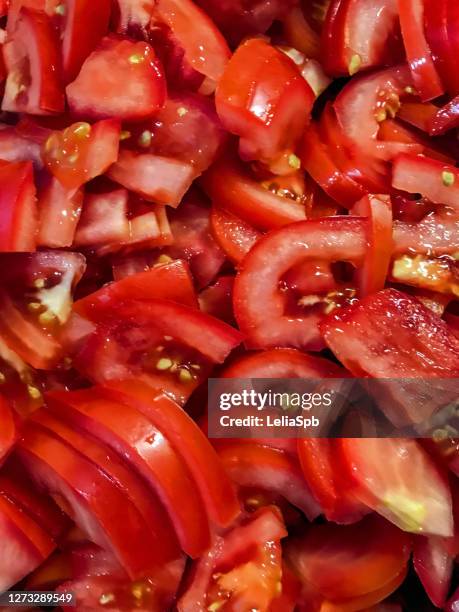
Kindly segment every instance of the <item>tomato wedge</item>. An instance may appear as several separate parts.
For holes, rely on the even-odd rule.
[[[398,0],[398,7],[403,38],[408,60],[415,85],[418,92],[422,100],[426,101],[438,97],[444,93],[444,88],[434,63],[432,57],[424,32],[424,0]]]
[[[151,388],[139,382],[130,381],[126,383],[109,382],[101,390],[101,394],[116,400],[137,409],[149,419],[169,441],[177,453],[186,463],[200,493],[206,504],[211,520],[222,526],[227,526],[238,516],[240,509],[231,484],[214,450],[200,429],[186,413],[186,412],[166,396],[160,393],[152,397]]]
[[[353,214],[368,217],[370,222],[369,239],[369,247],[362,267],[357,273],[359,289],[362,296],[368,295],[384,288],[393,251],[392,224],[392,206],[390,198],[386,196],[368,196],[356,203],[352,210]]]
[[[453,523],[451,493],[448,483],[429,456],[420,446],[416,440],[389,438],[363,439],[342,439],[340,443],[350,478],[353,483],[352,492],[357,498],[403,530],[414,533],[437,535],[447,537],[453,535]],[[384,462],[379,461],[384,456]]]
[[[306,215],[305,207],[300,194],[293,192],[285,193],[283,197],[266,189],[249,176],[240,162],[229,156],[216,162],[203,178],[204,188],[215,205],[223,208],[259,230],[267,230],[305,219]],[[274,178],[271,184],[276,185],[276,181]]]
[[[38,200],[38,229],[37,244],[42,247],[63,248],[72,246],[74,239],[77,225],[79,221],[83,202],[83,190],[76,188],[65,188],[60,181],[51,175],[39,191]]]
[[[13,112],[23,112],[39,115],[44,115],[63,112],[65,107],[64,94],[60,81],[60,63],[58,39],[50,19],[44,12],[21,8],[14,28],[3,48],[3,54],[8,75],[5,87],[5,93],[2,104],[2,110]]]
[[[236,278],[233,299],[236,319],[242,332],[247,336],[246,344],[252,348],[265,348],[284,346],[316,350],[322,348],[323,342],[317,326],[323,317],[322,309],[313,308],[290,316],[286,311],[286,295],[279,288],[279,283],[284,275],[294,266],[306,260],[323,260],[329,262],[345,260],[356,265],[362,261],[365,253],[365,231],[366,221],[359,218],[340,218],[336,217],[305,221],[290,225],[272,232],[258,241],[244,260],[243,267]],[[271,257],[274,251],[277,258]]]
[[[437,608],[444,608],[450,588],[454,563],[454,559],[447,550],[443,539],[436,536],[425,537],[420,536],[414,540],[413,553],[413,562],[416,572],[432,602]]]
[[[259,489],[280,495],[297,508],[301,510],[310,521],[314,520],[320,514],[321,509],[312,496],[308,486],[304,479],[297,460],[288,454],[277,449],[265,447],[255,443],[243,443],[222,441],[222,444],[217,444],[218,454],[228,475],[238,486]]]
[[[374,515],[370,515],[357,524],[345,526],[339,526],[331,524],[310,526],[302,537],[292,540],[287,547],[287,559],[305,584],[328,600],[334,601],[338,605],[341,600],[356,598],[373,592],[383,587],[404,571],[410,557],[410,540],[408,536],[383,519]]]
[[[240,137],[239,151],[243,159],[274,162],[282,158],[291,156],[308,122],[315,95],[290,58],[261,39],[251,39],[242,44],[233,55],[227,66],[216,91],[216,106],[218,114],[225,128]]]
[[[65,423],[64,419],[57,418],[47,411],[41,411],[33,416],[33,420],[70,446],[102,471],[126,494],[126,498],[137,508],[141,517],[140,522],[147,533],[154,550],[157,554],[158,564],[179,557],[180,551],[177,540],[170,520],[158,499],[152,496],[150,492],[141,480],[123,463],[121,458],[108,447],[85,433],[74,429]]]
[[[193,558],[202,554],[209,544],[209,527],[205,509],[185,462],[177,455],[169,442],[153,424],[137,409],[105,399],[92,388],[91,390],[66,393],[53,392],[48,395],[48,400],[51,410],[57,414],[65,415],[65,419],[95,436],[123,457],[144,477],[158,496],[168,512],[183,550]],[[125,501],[120,507],[124,508]]]
[[[94,52],[87,57],[76,79],[66,87],[67,100],[73,114],[87,118],[102,119],[113,117],[123,120],[140,120],[151,116],[164,105],[166,97],[166,83],[153,49],[148,43],[105,37],[100,43]]]
[[[450,205],[453,209],[459,209],[459,172],[456,167],[429,158],[421,155],[413,155],[401,154],[394,160],[392,182],[393,187],[412,193],[420,193],[434,203]]]
[[[19,251],[35,251],[36,247],[37,215],[35,196],[35,188],[32,163],[28,162],[6,163],[0,164],[0,182],[2,186],[0,197],[0,251],[4,252]]]

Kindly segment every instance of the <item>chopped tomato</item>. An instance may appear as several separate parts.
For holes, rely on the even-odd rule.
[[[445,204],[457,209],[459,205],[458,191],[459,187],[459,172],[456,167],[429,158],[421,155],[413,155],[401,154],[394,160],[392,182],[393,187],[411,193],[419,193],[434,203]]]
[[[234,276],[220,276],[214,283],[200,292],[198,299],[201,311],[212,316],[217,318],[230,324],[234,324],[234,317],[232,307],[232,297],[234,282]]]
[[[251,39],[242,44],[233,55],[223,75],[216,92],[216,108],[224,127],[231,132],[240,136],[239,150],[242,157],[247,160],[259,160],[272,163],[284,158],[295,165],[294,150],[307,123],[315,97],[310,87],[302,77],[294,63],[280,51],[260,39]]]
[[[148,270],[131,275],[112,283],[106,284],[99,290],[75,302],[73,306],[74,311],[80,315],[96,322],[102,322],[114,307],[115,309],[119,303],[130,299],[147,300],[158,298],[166,299],[192,307],[197,307],[197,301],[188,267],[184,262],[178,260],[170,263],[158,264]]]
[[[2,464],[16,442],[18,434],[15,419],[9,403],[0,395],[0,422],[3,424],[0,432],[0,466]]]
[[[305,15],[303,8],[300,6],[294,6],[287,14],[282,21],[282,33],[287,42],[292,48],[296,49],[302,53],[308,58],[319,59],[321,50],[320,47],[320,38],[317,32],[309,22]]]
[[[234,305],[235,313],[240,329],[247,336],[246,344],[253,348],[267,348],[279,346],[287,346],[317,350],[323,347],[323,342],[318,326],[323,317],[323,307],[314,306],[290,315],[286,309],[287,305],[286,295],[279,286],[283,276],[293,267],[306,260],[323,261],[331,262],[345,260],[357,265],[363,260],[365,249],[365,220],[357,218],[340,218],[336,217],[300,222],[272,232],[258,241],[244,260],[244,264],[236,279],[234,290]],[[271,257],[276,252],[276,258]]]
[[[107,34],[111,10],[111,0],[98,0],[94,3],[90,0],[64,0],[59,10],[54,12],[59,14],[63,13],[61,28],[62,50],[62,63],[64,82],[68,83],[74,80],[77,76],[88,55],[92,53],[102,38]]]
[[[8,74],[2,106],[2,110],[13,112],[26,112],[31,114],[44,115],[52,113],[60,113],[64,111],[64,95],[60,80],[60,62],[58,40],[50,18],[43,12],[22,8],[20,12],[13,31],[2,49]]]
[[[125,34],[140,35],[145,38],[148,34],[148,31],[152,16],[154,0],[117,0],[116,5],[117,14],[116,17],[116,28],[117,32]]]
[[[204,188],[214,204],[225,209],[256,228],[262,230],[267,230],[306,218],[304,185],[300,182],[286,189],[282,188],[278,179],[274,177],[261,184],[248,174],[240,162],[229,156],[216,162],[205,175],[203,179]]]
[[[169,28],[175,44],[182,48],[184,53],[184,60],[196,71],[206,77],[207,82],[202,85],[206,93],[211,93],[219,81],[229,60],[231,53],[224,38],[210,18],[191,0],[158,0],[154,5],[151,27],[154,28],[163,25]],[[189,26],[190,21],[194,26],[192,30]]]
[[[93,53],[87,57],[77,77],[66,89],[68,103],[73,114],[86,118],[101,119],[113,117],[124,120],[139,120],[150,117],[163,106],[166,98],[166,86],[164,77],[152,47],[148,43],[105,37]]]
[[[74,245],[80,247],[129,242],[130,237],[130,225],[128,217],[128,192],[124,189],[119,189],[108,192],[91,194],[86,194],[74,239]]]
[[[459,95],[451,100],[443,107],[437,110],[437,112],[431,119],[428,129],[431,136],[437,136],[457,127],[459,127]]]
[[[100,121],[92,125],[85,122],[76,123],[61,131],[52,132],[44,144],[42,152],[43,161],[49,170],[59,181],[65,187],[69,189],[76,189],[85,183],[105,172],[117,159],[120,133],[120,122],[112,119]]]
[[[0,182],[2,186],[0,196],[0,251],[4,252],[13,251],[34,251],[36,247],[37,217],[33,171],[31,162],[0,163]]]
[[[452,16],[449,14],[451,6],[454,12],[454,3],[449,2],[449,0],[424,0],[424,31],[426,40],[431,51],[435,66],[441,78],[442,83],[449,93],[456,94],[459,92],[459,79],[455,69],[455,54],[453,46],[454,34],[454,26]]]
[[[190,187],[195,176],[195,171],[193,165],[172,158],[149,154],[137,154],[128,150],[122,150],[117,160],[109,170],[107,174],[110,178],[149,201],[177,207],[185,194]]]
[[[412,533],[437,535],[447,537],[453,535],[453,523],[451,493],[448,483],[433,461],[415,440],[390,438],[362,439],[344,439],[339,442],[352,484],[352,492],[357,498],[403,530]]]
[[[444,608],[450,588],[454,563],[454,559],[447,550],[443,539],[437,536],[420,536],[414,540],[413,561],[414,567],[429,597],[434,605],[439,608]]]
[[[392,228],[392,206],[389,196],[368,196],[356,203],[351,212],[368,218],[370,223],[369,234],[369,248],[362,267],[358,272],[358,280],[360,292],[363,296],[376,292],[384,288],[393,251]]]
[[[305,585],[325,598],[339,605],[340,601],[360,597],[381,589],[404,571],[410,557],[410,541],[409,537],[386,521],[374,515],[372,515],[353,525],[339,526],[331,524],[310,526],[301,537],[292,540],[287,547],[287,559]]]
[[[387,65],[391,65],[402,59],[398,13],[397,0],[373,0],[369,2],[365,0],[332,0],[328,8],[322,36],[322,54],[324,66],[328,73],[336,75],[352,75],[361,70]]]
[[[407,56],[415,86],[422,100],[426,101],[437,97],[444,93],[444,88],[434,63],[424,32],[424,4],[423,0],[398,0],[398,6],[402,33]]]
[[[83,191],[78,188],[66,188],[55,176],[50,176],[38,192],[38,231],[37,242],[38,246],[56,248],[69,247],[73,244],[77,225],[79,221],[83,202]]]
[[[214,205],[212,208],[210,219],[213,236],[228,258],[234,263],[240,263],[262,234],[254,228],[248,223],[224,209]]]
[[[184,461],[178,456],[167,439],[160,432],[139,410],[106,399],[92,390],[69,393],[51,393],[48,397],[51,409],[57,414],[64,414],[67,421],[94,435],[101,441],[129,461],[130,465],[142,475],[159,497],[168,512],[183,550],[192,557],[201,555],[209,544],[209,528],[205,508]],[[119,508],[123,511],[126,502],[121,502]],[[100,494],[96,498],[102,503]],[[151,551],[152,555],[162,551]],[[120,529],[116,523],[112,527]]]

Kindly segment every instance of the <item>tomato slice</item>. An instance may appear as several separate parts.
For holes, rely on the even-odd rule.
[[[419,193],[433,202],[449,205],[456,210],[459,206],[458,190],[459,186],[459,173],[457,168],[423,156],[403,154],[394,159],[392,183],[393,187],[412,193]]]
[[[228,258],[234,263],[239,264],[262,234],[254,228],[248,223],[224,209],[214,205],[211,211],[210,219],[213,236]]]
[[[443,107],[438,110],[435,116],[432,117],[428,130],[431,136],[437,136],[457,127],[459,127],[459,96],[457,96],[451,100]]]
[[[21,511],[0,494],[0,526],[2,542],[2,555],[0,561],[0,588],[4,591],[11,587],[40,565],[53,550],[55,546],[53,542],[37,524],[22,515]]]
[[[83,190],[76,188],[65,188],[57,178],[50,176],[44,186],[39,190],[38,201],[38,229],[37,244],[42,247],[63,248],[72,246],[74,239],[77,225],[79,221],[83,202]]]
[[[0,395],[0,422],[3,424],[0,432],[0,466],[4,461],[13,447],[17,439],[18,435],[15,419],[11,408],[8,402]]]
[[[373,0],[369,2],[358,0],[332,0],[328,8],[322,38],[322,51],[325,70],[330,74],[347,76],[352,75],[359,71],[379,66],[391,65],[402,59],[397,0]]]
[[[203,178],[204,188],[214,204],[225,209],[256,228],[262,230],[267,230],[293,222],[303,220],[306,216],[305,207],[302,201],[302,194],[294,191],[288,191],[282,196],[265,188],[247,174],[242,165],[233,157],[224,158],[213,165]],[[269,182],[276,189],[276,178]]]
[[[2,110],[13,112],[23,112],[39,115],[44,115],[63,112],[65,107],[64,95],[60,80],[60,63],[58,39],[50,19],[44,12],[21,8],[13,31],[3,47],[3,54],[8,75],[5,87],[5,93],[2,104]]]
[[[0,180],[2,187],[0,198],[0,251],[34,251],[36,247],[37,213],[35,198],[35,189],[32,162],[18,162],[0,164]]]
[[[93,390],[49,394],[48,399],[51,410],[57,414],[65,415],[65,419],[95,436],[127,460],[131,466],[143,476],[158,496],[168,512],[183,550],[192,557],[197,557],[209,546],[209,528],[205,509],[185,462],[177,455],[169,442],[153,424],[139,411],[126,405],[107,400]]]
[[[186,264],[181,259],[170,263],[158,264],[147,271],[128,276],[116,282],[107,284],[99,290],[75,302],[73,308],[78,314],[96,322],[104,320],[108,312],[120,302],[130,299],[143,299],[148,300],[156,298],[166,299],[195,308],[198,306],[189,270]]]
[[[371,294],[384,288],[393,251],[392,224],[392,205],[389,196],[378,195],[380,196],[369,196],[357,202],[352,211],[355,214],[368,217],[370,222],[369,235],[369,248],[362,267],[357,273],[360,292],[363,296]]]
[[[207,609],[214,604],[221,604],[229,610],[248,610],[257,607],[260,611],[269,612],[271,603],[278,597],[282,570],[280,539],[287,535],[278,510],[272,506],[258,511],[244,523],[231,530],[223,537],[218,537],[214,545],[193,567],[190,583],[177,603],[178,612]]]
[[[320,508],[312,496],[308,486],[303,477],[298,461],[292,456],[277,449],[265,447],[255,443],[222,442],[217,444],[218,454],[229,477],[240,487],[248,487],[274,493],[283,497],[290,503],[302,511],[310,521],[314,520],[321,512]]]
[[[85,60],[94,50],[102,38],[107,32],[109,24],[111,9],[111,0],[99,0],[95,3],[90,0],[64,0],[64,12],[61,25],[62,53],[62,62],[63,74],[65,83],[69,83],[76,78]]]
[[[85,183],[103,173],[117,160],[120,134],[120,123],[116,120],[111,119],[100,121],[92,125],[85,122],[76,123],[61,131],[52,132],[44,145],[42,153],[43,160],[48,169],[61,183],[65,187],[69,189],[76,189]]]
[[[303,78],[293,62],[281,52],[261,39],[251,39],[242,44],[235,52],[230,60],[216,91],[216,109],[225,128],[240,137],[239,151],[243,159],[274,162],[283,157],[290,158],[309,119],[310,112],[315,98],[313,91]]]
[[[186,463],[200,493],[206,504],[211,520],[221,526],[228,526],[241,512],[231,483],[227,477],[214,450],[201,430],[187,414],[176,404],[162,393],[152,397],[151,387],[145,385],[140,382],[129,381],[128,383],[121,383],[111,382],[101,389],[101,393],[139,410],[154,424],[169,441],[177,453]]]
[[[100,443],[95,439],[66,425],[65,421],[55,417],[47,411],[41,411],[34,416],[33,420],[71,447],[92,463],[116,484],[119,489],[123,491],[127,498],[138,510],[141,517],[140,522],[143,528],[148,534],[148,538],[157,557],[157,563],[161,564],[168,560],[176,558],[180,555],[180,551],[171,522],[163,507],[157,498],[153,497],[142,481],[124,464],[119,456],[105,445]]]
[[[341,439],[341,446],[349,474],[354,484],[352,491],[356,497],[404,531],[449,537],[453,534],[452,500],[449,485],[432,460],[415,440],[388,438],[363,439]],[[383,455],[385,459],[382,466],[380,459]]]
[[[398,0],[398,6],[400,18],[400,23],[405,47],[414,83],[423,101],[426,101],[438,97],[444,93],[444,88],[432,58],[432,55],[427,42],[424,31],[424,0]]]
[[[314,497],[320,505],[327,520],[344,524],[353,523],[361,519],[369,510],[348,491],[346,484],[340,476],[338,465],[340,458],[337,440],[329,439],[303,439],[298,441],[298,453],[303,473]]]
[[[380,589],[404,571],[410,557],[410,541],[409,537],[386,521],[374,515],[370,515],[357,524],[345,526],[339,526],[331,524],[310,526],[303,536],[290,542],[287,547],[287,558],[303,582],[328,600],[337,601],[359,597]]]
[[[454,563],[454,559],[448,552],[445,547],[443,539],[436,536],[425,537],[420,536],[414,540],[413,562],[416,572],[432,602],[437,608],[444,608],[450,588]]]
[[[149,44],[140,41],[120,40],[105,36],[94,52],[87,57],[76,79],[66,87],[67,98],[71,111],[75,114],[86,118],[101,119],[113,117],[124,120],[138,120],[150,117],[163,106],[166,98],[166,83],[153,49]]]
[[[205,86],[206,93],[211,93],[220,79],[230,58],[231,53],[224,38],[210,18],[191,0],[158,0],[154,6],[152,24],[153,29],[159,23],[169,27],[173,40],[184,50],[184,58],[194,70],[205,76],[208,82]],[[194,24],[196,29],[189,29],[190,21]]]
[[[191,164],[171,158],[148,154],[139,154],[126,150],[121,150],[118,159],[109,170],[107,174],[110,178],[149,201],[177,207],[188,190],[195,177],[195,170]]]
[[[331,262],[342,260],[358,264],[363,260],[365,249],[365,220],[357,218],[340,218],[336,217],[300,222],[272,232],[258,241],[244,260],[244,264],[236,279],[234,289],[234,303],[235,315],[241,330],[246,336],[246,344],[253,348],[267,348],[279,346],[287,346],[317,350],[323,347],[323,342],[317,326],[323,317],[322,308],[313,308],[290,316],[286,311],[286,294],[279,289],[279,284],[285,274],[294,266],[306,260],[315,260]],[[274,251],[277,258],[271,257]]]

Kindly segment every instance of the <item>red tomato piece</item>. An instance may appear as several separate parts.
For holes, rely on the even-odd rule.
[[[403,530],[414,533],[436,535],[448,537],[453,535],[453,522],[451,492],[447,481],[428,454],[422,449],[416,440],[389,438],[362,439],[342,439],[340,443],[346,467],[352,483],[352,493],[364,503]]]
[[[174,243],[162,252],[175,259],[180,258],[188,261],[192,273],[199,288],[205,287],[215,279],[225,261],[225,255],[212,237],[210,225],[210,210],[198,192],[190,192],[177,210],[172,212],[170,216],[171,231],[174,237]]]
[[[282,570],[282,565],[280,540],[288,534],[276,507],[268,507],[257,512],[246,522],[234,528],[223,537],[217,537],[214,546],[194,565],[190,582],[177,604],[178,612],[185,612],[192,610],[202,610],[222,601],[230,609],[250,610],[256,606],[261,612],[269,612],[271,603],[278,597]]]
[[[91,462],[116,484],[125,494],[127,499],[137,508],[141,517],[140,522],[157,556],[156,562],[160,564],[180,556],[180,549],[172,525],[166,512],[157,498],[153,497],[142,481],[129,469],[118,455],[105,445],[100,443],[95,439],[66,425],[65,421],[55,417],[47,411],[41,410],[32,419],[41,426],[77,451],[84,457]]]
[[[105,37],[93,53],[87,57],[76,79],[66,87],[67,98],[72,114],[96,119],[115,118],[123,120],[139,120],[153,116],[163,105],[166,99],[166,83],[153,49],[148,43]]]
[[[77,225],[79,221],[83,202],[83,190],[76,188],[66,188],[56,177],[48,177],[47,183],[39,190],[38,201],[38,231],[37,242],[38,246],[55,248],[70,247],[73,243]]]
[[[184,410],[162,393],[152,397],[151,387],[145,385],[140,382],[129,381],[128,383],[121,383],[111,382],[101,389],[101,394],[137,409],[149,419],[169,441],[176,452],[186,464],[206,505],[211,520],[218,525],[227,526],[240,514],[240,508],[231,483],[227,477],[216,453],[200,429]]]
[[[118,189],[113,191],[86,195],[74,239],[75,246],[80,247],[129,242],[130,237],[130,223],[128,217],[128,192],[124,189]]]
[[[8,74],[2,106],[2,110],[13,112],[25,112],[38,115],[44,115],[63,112],[65,107],[64,94],[60,81],[60,63],[58,39],[50,19],[44,12],[22,8],[20,12],[14,28],[3,48],[3,54]]]
[[[429,132],[429,126],[438,111],[438,107],[431,103],[411,102],[406,101],[402,104],[397,114],[397,118],[425,132]]]
[[[288,45],[304,54],[305,58],[320,59],[321,50],[320,47],[320,37],[307,18],[302,6],[294,6],[286,15],[282,20],[282,34]]]
[[[434,63],[431,52],[426,39],[424,31],[424,0],[398,0],[398,6],[403,39],[414,83],[419,94],[422,100],[425,101],[438,97],[444,93],[444,88]]]
[[[95,2],[88,0],[64,0],[64,12],[61,25],[62,53],[62,62],[64,82],[69,83],[76,78],[85,60],[94,50],[108,29],[111,10],[111,0],[99,0]]]
[[[202,554],[209,544],[209,526],[204,506],[186,465],[176,453],[169,442],[139,410],[103,398],[95,390],[48,394],[49,407],[57,414],[65,415],[65,419],[95,436],[125,458],[146,480],[158,496],[168,512],[183,550],[193,558]],[[149,439],[156,443],[145,443]]]
[[[0,182],[2,186],[0,197],[0,251],[4,252],[13,251],[34,251],[36,247],[37,215],[35,196],[35,189],[32,162],[13,162],[0,165]]]
[[[49,170],[61,183],[65,187],[69,189],[75,189],[94,178],[102,174],[117,160],[120,134],[120,122],[112,119],[100,121],[92,125],[85,122],[76,123],[61,131],[56,131],[51,134],[44,144],[42,152],[43,161]]]
[[[415,253],[419,253],[433,255],[452,254],[458,249],[459,245],[458,235],[459,223],[456,218],[456,215],[444,215],[436,213],[431,213],[426,216],[419,222],[413,222],[405,223],[394,221],[394,234],[395,254],[401,254],[406,253],[411,250]]]
[[[347,485],[340,476],[339,467],[340,457],[338,449],[338,440],[329,439],[303,439],[298,441],[298,453],[304,476],[314,497],[320,505],[327,520],[343,524],[357,522],[369,510],[348,491]]]
[[[116,16],[116,31],[125,34],[140,35],[146,38],[148,35],[149,26],[151,21],[154,4],[154,0],[117,0],[116,5],[118,13]]]
[[[287,558],[305,585],[324,597],[338,604],[342,600],[354,598],[369,594],[385,586],[405,570],[410,554],[410,541],[408,536],[381,518],[371,515],[355,525],[339,526],[331,524],[311,526],[302,537],[292,540],[287,547]]]
[[[238,486],[259,489],[280,495],[293,505],[302,511],[311,522],[320,514],[321,509],[314,499],[308,486],[302,475],[297,459],[277,449],[264,447],[253,442],[247,443],[234,443],[223,441],[223,445],[217,444],[218,454],[228,475]]]
[[[20,124],[13,126],[0,124],[0,159],[4,161],[15,162],[21,162],[32,161],[35,169],[41,169],[43,165],[41,157],[41,143],[35,141],[27,134],[22,133]]]
[[[234,319],[232,307],[232,297],[234,282],[234,276],[220,276],[215,283],[200,292],[198,298],[200,310],[207,314],[217,318],[230,324],[234,324]]]
[[[290,58],[261,39],[251,39],[242,44],[233,55],[216,90],[216,108],[224,127],[240,137],[239,149],[242,158],[249,160],[259,160],[271,163],[286,157],[291,164],[292,154],[308,122],[315,95]]]
[[[458,168],[424,156],[401,154],[394,160],[392,182],[393,187],[411,193],[419,193],[435,203],[448,205],[455,209],[459,209],[459,173]]]
[[[17,439],[18,435],[15,419],[11,407],[4,397],[0,395],[0,420],[1,424],[0,437],[0,464],[1,466],[13,447]]]
[[[433,604],[439,608],[444,608],[450,588],[454,563],[454,558],[447,551],[443,539],[436,536],[425,537],[420,536],[414,540],[413,557],[413,562],[416,572]]]
[[[393,251],[392,226],[392,205],[389,196],[380,195],[376,196],[368,196],[356,203],[351,212],[368,218],[370,223],[369,230],[369,247],[362,268],[357,272],[359,289],[362,296],[368,295],[384,288],[389,269]]]
[[[305,219],[306,213],[303,198],[303,194],[293,190],[284,192],[277,186],[276,178],[268,182],[276,191],[272,191],[260,184],[247,173],[242,164],[233,158],[227,157],[215,163],[205,175],[203,179],[203,184],[207,194],[216,206],[221,207],[258,229],[267,230]]]
[[[113,552],[133,580],[139,578],[158,565],[158,552],[154,550],[155,545],[152,537],[148,537],[148,532],[138,510],[125,496],[122,490],[101,470],[70,447],[34,423],[34,426],[29,426],[19,447],[20,458],[25,464],[34,481],[54,498],[86,533],[91,540]]]
[[[156,265],[148,270],[131,275],[112,283],[107,284],[99,290],[74,303],[73,309],[80,315],[96,322],[102,322],[109,312],[121,302],[132,299],[147,300],[158,298],[167,299],[196,309],[198,305],[189,270],[186,264],[180,260],[169,263]]]
[[[208,83],[204,85],[206,93],[211,93],[220,79],[230,58],[231,53],[224,38],[210,18],[191,0],[158,0],[154,5],[152,21],[152,27],[162,24],[169,28],[175,44],[182,48],[184,53],[184,60],[195,70],[206,77]],[[194,23],[195,29],[189,27],[190,22]]]
[[[455,70],[455,56],[453,50],[452,40],[450,38],[449,29],[452,25],[450,17],[448,14],[449,6],[449,0],[424,0],[424,27],[426,40],[431,51],[435,66],[441,78],[443,84],[449,93],[456,94],[459,92],[459,78]]]
[[[240,263],[262,234],[254,228],[248,223],[224,209],[214,205],[211,211],[210,220],[213,236],[226,255],[232,262],[236,264]]]
[[[41,564],[51,553],[55,546],[53,542],[37,524],[23,515],[20,510],[0,494],[0,524],[2,547],[2,555],[0,561],[0,588],[4,591],[10,588]]]
[[[126,150],[122,150],[116,163],[112,165],[107,174],[110,178],[149,201],[167,205],[177,207],[190,187],[196,175],[194,168],[191,164],[171,158],[148,154],[139,154]]]
[[[365,253],[365,231],[366,221],[358,218],[326,218],[318,220],[310,220],[290,225],[272,232],[258,241],[244,260],[244,265],[236,278],[233,298],[235,315],[241,330],[247,337],[246,343],[254,348],[267,348],[279,346],[286,346],[318,350],[324,345],[317,325],[323,317],[322,309],[313,308],[292,316],[286,312],[286,295],[279,288],[279,283],[284,275],[293,267],[307,260],[317,260],[330,262],[343,260],[357,264],[362,261]],[[276,252],[276,259],[271,255]]]
[[[328,8],[322,36],[322,56],[325,69],[329,74],[346,76],[352,75],[361,70],[387,65],[391,65],[402,59],[402,52],[400,40],[397,0],[373,0],[369,2],[358,0],[332,0]]]
[[[452,129],[459,127],[459,96],[457,96],[449,101],[444,107],[440,108],[437,112],[431,119],[428,131],[431,136],[438,136]]]

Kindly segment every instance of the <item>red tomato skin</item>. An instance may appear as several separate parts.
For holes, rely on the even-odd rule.
[[[66,87],[67,97],[71,112],[76,116],[96,119],[117,118],[123,120],[140,120],[150,117],[163,106],[167,94],[165,80],[153,49],[148,43],[105,37],[94,51],[85,61],[76,79]]]
[[[0,166],[0,180],[2,187],[0,197],[0,251],[6,252],[23,251],[35,251],[36,247],[37,215],[35,196],[35,189],[32,162],[19,162],[17,163],[6,163]]]
[[[217,112],[225,128],[240,137],[239,151],[243,159],[271,162],[278,160],[285,154],[294,150],[308,122],[315,95],[290,58],[261,39],[251,39],[242,44],[233,55],[223,75],[216,92],[216,104]]]
[[[441,108],[431,120],[429,127],[429,134],[432,136],[437,136],[457,127],[459,127],[459,96],[457,96],[449,101],[445,106]]]
[[[454,563],[454,559],[446,549],[443,539],[438,537],[432,536],[431,537],[419,536],[414,540],[413,547],[413,564],[416,572],[433,604],[439,608],[444,608],[450,588]]]
[[[424,0],[424,9],[425,36],[432,53],[435,65],[438,72],[445,87],[450,94],[456,95],[459,91],[459,78],[455,70],[455,56],[453,50],[452,40],[450,40],[449,28],[453,27],[452,20],[448,14],[449,6],[449,0]]]
[[[95,2],[88,0],[70,0],[65,4],[66,12],[63,20],[62,35],[62,60],[64,83],[70,83],[76,78],[85,60],[94,50],[108,29],[111,10],[111,0],[99,0]]]
[[[2,105],[2,110],[13,112],[27,112],[31,114],[44,115],[63,112],[65,107],[63,88],[60,81],[61,71],[58,42],[51,20],[44,12],[22,8],[14,29],[3,49],[3,53],[8,73]],[[19,72],[18,59],[22,54],[30,63],[30,84],[24,82],[25,76]],[[21,82],[25,89],[21,89]]]
[[[272,232],[260,239],[245,258],[235,282],[233,300],[235,314],[240,330],[246,335],[246,344],[252,348],[273,348],[280,346],[317,350],[323,346],[323,340],[318,328],[318,323],[323,317],[322,311],[307,311],[303,317],[285,315],[285,297],[279,290],[279,281],[294,266],[306,260],[333,261],[343,259],[357,263],[363,260],[365,249],[365,220],[351,217],[343,218],[333,218],[313,219],[290,225]],[[274,262],[272,255],[273,251],[278,254]]]
[[[198,305],[189,270],[186,264],[180,260],[169,263],[157,265],[146,271],[135,274],[106,285],[99,290],[75,302],[73,308],[78,314],[95,322],[100,322],[104,320],[110,310],[120,302],[131,299],[142,299],[147,300],[157,298],[168,299],[197,309]]]

